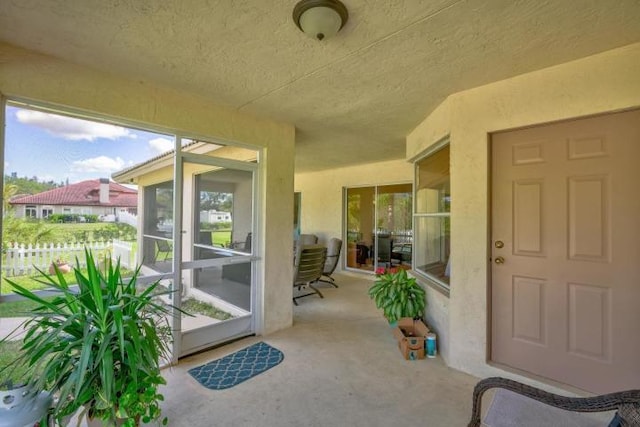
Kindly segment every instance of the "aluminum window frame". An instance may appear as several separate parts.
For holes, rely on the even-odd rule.
[[[448,212],[418,212],[418,204],[419,164],[424,160],[434,155],[444,149],[451,146],[449,136],[446,136],[428,148],[412,159],[414,170],[413,201],[414,205],[413,212],[413,232],[414,236],[413,243],[414,247],[412,263],[412,270],[418,278],[423,280],[431,287],[448,296],[449,296],[451,287],[451,277],[449,274],[449,283],[444,281],[424,270],[418,268],[416,259],[419,252],[418,246],[422,243],[423,236],[421,234],[418,224],[421,218],[449,218],[449,237],[451,234],[451,204]],[[449,169],[449,179],[451,179],[451,174]],[[451,161],[449,154],[449,165]],[[449,244],[451,245],[451,239]]]

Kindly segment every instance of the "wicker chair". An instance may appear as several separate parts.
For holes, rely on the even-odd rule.
[[[608,427],[615,427],[640,426],[640,390],[631,390],[584,398],[576,398],[566,397],[547,392],[537,388],[523,384],[519,382],[499,377],[492,377],[480,381],[474,388],[472,416],[469,427],[481,427],[481,402],[483,393],[492,388],[503,388],[560,409],[577,412],[599,412],[617,410],[616,415]]]

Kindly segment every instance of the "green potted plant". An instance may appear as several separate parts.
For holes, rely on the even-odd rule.
[[[404,269],[393,269],[385,270],[385,268],[376,270],[376,279],[368,291],[369,296],[374,300],[377,308],[381,308],[388,321],[392,324],[402,317],[407,317],[415,319],[420,318],[424,315],[426,304],[426,294],[423,288],[417,283],[415,278],[409,277]]]
[[[57,397],[57,401],[52,411],[55,418],[59,423],[75,414],[99,425],[121,425],[129,427],[161,419],[159,404],[163,399],[157,388],[165,382],[161,375],[160,364],[162,360],[169,360],[170,327],[168,321],[172,307],[156,302],[158,281],[141,291],[137,285],[139,268],[127,279],[122,277],[119,260],[115,265],[109,260],[104,272],[100,271],[91,252],[86,249],[85,254],[87,270],[85,275],[78,267],[74,269],[78,289],[68,283],[60,270],[56,268],[55,276],[45,275],[45,282],[58,294],[51,300],[43,299],[35,293],[7,279],[17,294],[38,304],[23,326],[26,331],[19,360],[40,373],[30,381],[35,390],[48,390]]]

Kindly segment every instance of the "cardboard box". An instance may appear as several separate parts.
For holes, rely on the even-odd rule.
[[[393,334],[398,342],[398,346],[405,359],[409,360],[424,359],[425,355],[425,343],[427,335],[430,332],[427,326],[420,320],[415,320],[411,318],[402,318],[398,320],[397,325],[393,330]]]

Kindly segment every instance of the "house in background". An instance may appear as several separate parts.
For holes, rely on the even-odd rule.
[[[123,215],[135,215],[137,211],[137,190],[132,189],[110,181],[106,177],[101,179],[87,180],[31,195],[14,197],[10,202],[14,209],[17,217],[44,219],[53,214],[77,214],[96,215],[108,219],[114,220]]]
[[[232,221],[231,214],[230,212],[219,211],[213,210],[201,210],[200,213],[200,221],[209,223],[230,222]]]

